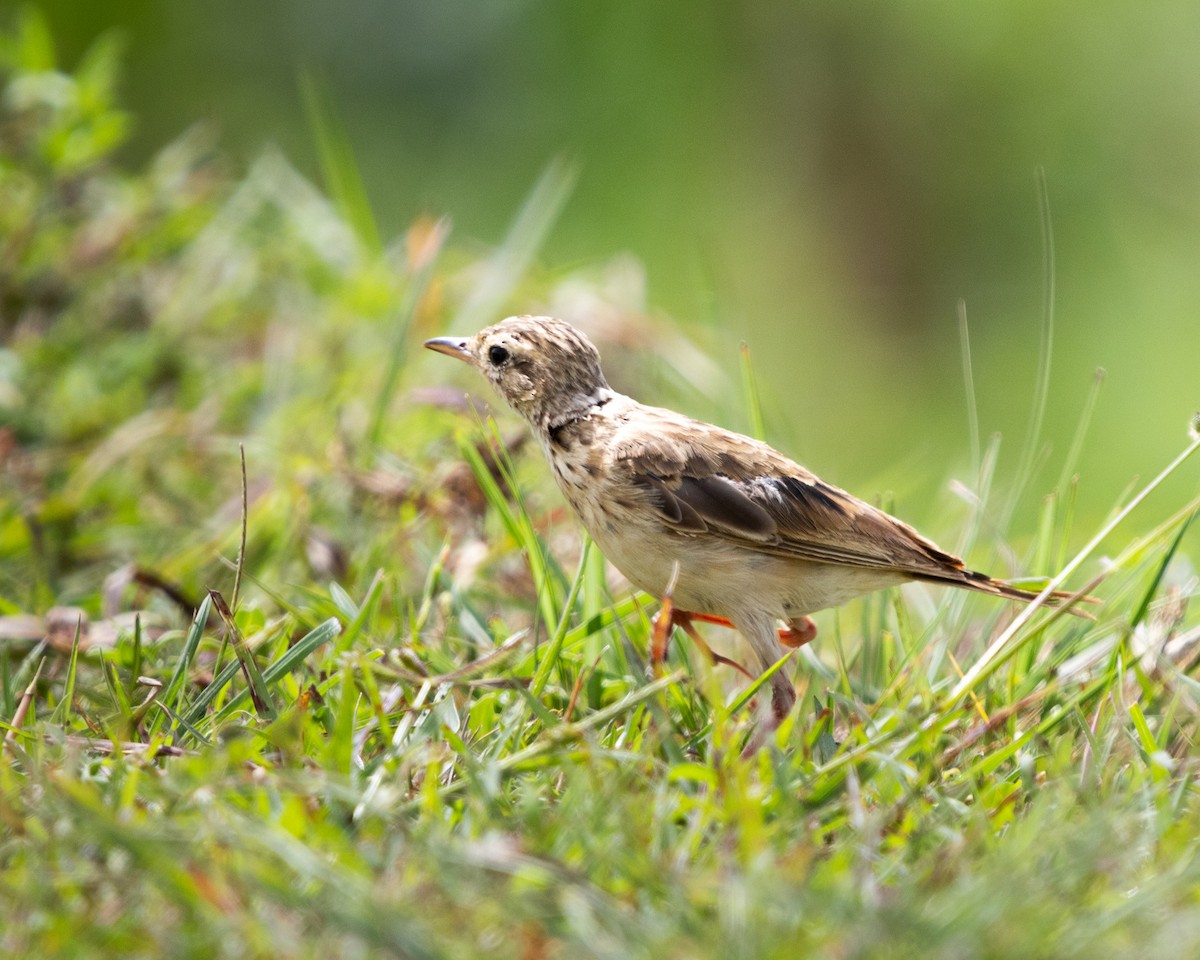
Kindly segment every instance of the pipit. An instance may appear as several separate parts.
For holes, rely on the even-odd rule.
[[[425,341],[425,347],[472,364],[529,424],[552,468],[558,486],[599,548],[634,586],[664,600],[651,659],[662,660],[671,625],[678,625],[714,657],[691,623],[695,619],[735,626],[749,643],[761,673],[782,655],[781,645],[798,646],[814,638],[817,627],[807,615],[875,590],[913,580],[930,581],[1023,601],[1033,600],[1035,594],[973,570],[901,521],[830,484],[762,442],[665,409],[645,405],[608,387],[597,350],[584,335],[560,318],[524,316],[507,319],[468,338],[442,337]],[[780,670],[771,677],[774,720],[785,717],[796,700],[793,684]]]

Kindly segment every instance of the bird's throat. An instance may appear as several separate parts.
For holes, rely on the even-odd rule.
[[[572,428],[589,419],[606,405],[614,395],[608,387],[602,387],[594,394],[573,398],[575,402],[558,409],[544,421],[543,432],[551,445],[560,447],[564,444],[566,435],[572,432]]]

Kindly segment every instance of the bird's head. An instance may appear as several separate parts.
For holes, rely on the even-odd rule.
[[[599,352],[585,336],[565,321],[549,317],[520,316],[508,318],[469,337],[439,337],[424,342],[427,348],[467,362],[482,372],[506,401],[532,425],[545,429],[582,414],[612,395],[600,367]]]

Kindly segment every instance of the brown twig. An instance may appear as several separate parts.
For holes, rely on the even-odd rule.
[[[569,722],[583,685],[596,669],[603,655],[599,654],[595,659],[588,669],[580,673],[576,680],[566,709],[563,715],[564,721]]]
[[[248,491],[245,450],[244,443],[239,443],[241,470],[241,525],[239,549],[237,559],[234,585],[230,607],[233,611],[237,610],[244,567],[248,525]]]
[[[14,712],[10,725],[11,729],[7,731],[5,738],[6,745],[16,740],[18,730],[23,724],[32,704],[36,686],[39,681],[41,673],[46,661],[45,656],[39,662],[34,675],[24,692]]]

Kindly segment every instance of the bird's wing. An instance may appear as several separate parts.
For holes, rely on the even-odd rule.
[[[663,410],[642,407],[637,417],[630,417],[614,438],[612,467],[639,489],[668,526],[682,534],[720,538],[783,557],[892,570],[912,575],[959,580],[963,561],[932,544],[907,525],[818,477],[759,441]]]

